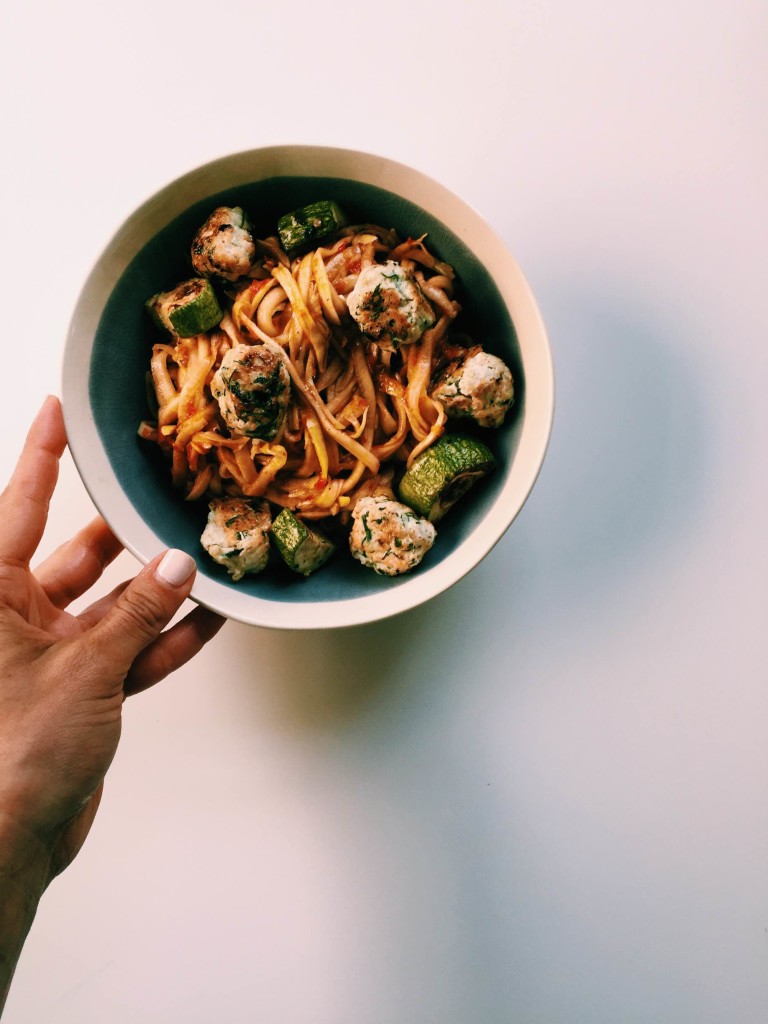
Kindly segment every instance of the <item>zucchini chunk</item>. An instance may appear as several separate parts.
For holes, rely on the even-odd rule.
[[[496,466],[496,460],[488,447],[473,438],[461,435],[444,435],[418,457],[401,479],[398,490],[400,499],[431,522],[438,522],[451,507],[466,493],[475,482],[490,472]]]
[[[307,576],[322,566],[335,550],[335,546],[318,531],[311,529],[288,509],[284,507],[273,522],[270,533],[277,549],[290,569]]]
[[[146,303],[146,307],[154,322],[179,337],[191,337],[209,330],[222,319],[223,313],[210,282],[202,278],[193,278],[183,282],[170,291],[153,295]]]
[[[281,217],[278,221],[277,228],[281,243],[286,252],[290,252],[326,236],[344,226],[347,222],[345,215],[334,201],[322,200],[298,209]]]

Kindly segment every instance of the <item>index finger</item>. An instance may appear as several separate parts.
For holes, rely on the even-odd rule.
[[[73,538],[60,547],[35,570],[35,575],[52,603],[58,608],[65,608],[74,600],[86,592],[101,576],[105,569],[123,550],[123,546],[101,517],[96,517]]]
[[[38,413],[29,430],[23,450],[9,484],[0,496],[0,561],[27,564],[32,557],[42,537],[47,519],[49,503],[58,477],[59,461],[66,445],[66,435],[60,403],[56,397],[49,395]]]

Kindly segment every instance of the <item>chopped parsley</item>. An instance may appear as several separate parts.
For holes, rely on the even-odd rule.
[[[369,527],[368,522],[368,513],[364,513],[361,519],[363,526],[365,534],[365,538],[366,542],[370,542],[373,538],[373,534]]]

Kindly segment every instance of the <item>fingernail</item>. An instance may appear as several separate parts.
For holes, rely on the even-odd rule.
[[[156,569],[156,574],[171,586],[179,586],[185,582],[195,570],[196,566],[194,559],[187,553],[177,549],[170,549],[166,553]]]

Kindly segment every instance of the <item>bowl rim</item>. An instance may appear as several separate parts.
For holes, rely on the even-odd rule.
[[[216,193],[268,177],[296,176],[345,178],[386,189],[418,205],[457,234],[490,273],[509,312],[517,335],[526,386],[525,410],[513,463],[497,497],[481,522],[444,560],[399,583],[398,588],[360,597],[301,603],[275,601],[240,592],[199,572],[189,598],[235,621],[270,628],[292,630],[347,627],[385,619],[409,610],[445,591],[472,570],[496,545],[522,509],[539,475],[550,439],[554,412],[554,369],[547,333],[533,293],[511,251],[482,216],[467,202],[422,171],[393,159],[358,150],[314,145],[273,145],[224,155],[188,171],[153,193],[122,222],[95,260],[73,309],[62,357],[61,395],[70,453],[92,501],[123,545],[144,565],[166,546],[132,506],[115,476],[91,411],[87,374],[82,373],[83,362],[89,364],[97,325],[114,284],[145,243],[194,203]]]

